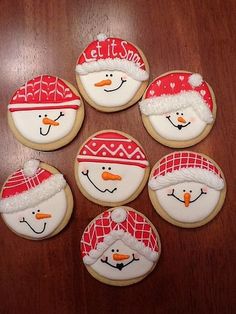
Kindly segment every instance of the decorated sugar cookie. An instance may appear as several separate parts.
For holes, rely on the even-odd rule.
[[[174,152],[162,158],[153,168],[150,176],[149,185],[149,195],[153,205],[159,214],[165,219],[171,223],[183,227],[197,227],[205,224],[214,218],[223,205],[226,193],[226,183],[222,172],[218,165],[208,157],[204,155],[194,152],[184,151],[182,152]]]
[[[123,286],[133,284],[141,280],[149,274],[154,268],[159,258],[161,251],[161,246],[159,236],[155,228],[145,216],[129,207],[117,207],[106,211],[98,216],[88,225],[83,234],[81,241],[81,250],[84,264],[91,275],[100,281],[110,285]]]
[[[15,136],[22,144],[35,149],[47,151],[59,148],[69,143],[77,134],[82,124],[84,117],[84,112],[83,103],[76,89],[69,83],[57,77],[46,75],[42,75],[29,81],[15,92],[8,106],[8,119],[9,125]]]
[[[147,89],[140,104],[140,108],[144,125],[151,136],[164,145],[178,148],[191,146],[197,143],[207,136],[213,125],[216,114],[216,106],[214,94],[210,86],[202,79],[201,75],[182,71],[174,71],[162,75],[154,80]]]
[[[148,83],[149,73],[149,67],[146,59],[141,50],[131,43],[119,38],[107,37],[101,33],[96,40],[89,44],[78,58],[76,68],[76,77],[79,88],[83,96],[90,105],[101,111],[112,112],[121,110],[127,108],[135,103],[141,98]]]
[[[57,234],[65,227],[69,220],[73,209],[73,197],[70,189],[63,176],[54,168],[37,160],[29,160],[24,165],[23,169],[19,169],[8,178],[2,189],[0,199],[0,212],[4,221],[11,230],[20,236],[30,239],[35,240],[43,239],[51,237]]]
[[[80,147],[75,163],[75,175],[78,186],[82,193],[90,200],[96,203],[107,206],[117,206],[129,202],[137,197],[141,192],[145,185],[148,178],[149,170],[149,164],[144,151],[140,144],[130,136],[124,133],[113,130],[104,130],[93,135]]]

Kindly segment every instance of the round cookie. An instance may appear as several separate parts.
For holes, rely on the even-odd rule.
[[[1,192],[0,201],[0,211],[2,219],[13,232],[22,237],[33,240],[39,240],[52,237],[61,231],[67,224],[71,216],[73,208],[73,198],[72,193],[62,174],[58,172],[55,168],[48,165],[37,160],[30,160],[24,163],[23,169],[19,169],[10,176],[4,184]]]
[[[180,227],[191,228],[202,226],[210,221],[215,217],[222,207],[226,196],[226,184],[223,173],[217,164],[207,156],[202,154],[186,151],[176,152],[167,155],[155,164],[151,172],[149,182],[149,195],[152,203],[157,212],[166,220],[171,223]]]
[[[120,286],[125,286],[133,284],[142,280],[153,270],[160,256],[161,250],[161,245],[159,236],[155,228],[149,220],[142,214],[129,207],[118,207],[107,210],[98,216],[86,227],[81,240],[81,250],[84,264],[91,275],[98,280],[109,285]]]
[[[216,115],[216,106],[214,93],[208,83],[203,80],[200,74],[193,73],[182,71],[173,71],[164,74],[156,78],[148,87],[140,103],[140,108],[144,125],[150,135],[156,140],[162,144],[170,147],[179,148],[189,147],[203,140],[208,134],[213,126]]]
[[[148,179],[149,171],[149,163],[142,147],[138,142],[129,135],[115,130],[103,130],[92,135],[80,148],[75,161],[75,175],[78,187],[84,196],[93,202],[105,206],[119,206],[134,200],[142,191]]]
[[[48,151],[57,149],[71,142],[78,132],[82,125],[84,117],[84,108],[82,99],[76,89],[69,83],[57,77],[46,75],[42,75],[29,81],[15,92],[8,106],[8,124],[14,135],[21,143],[31,148],[39,150]]]
[[[77,60],[76,71],[76,79],[80,92],[89,104],[99,111],[110,112],[120,111],[129,107],[139,100],[142,96],[148,84],[149,72],[149,68],[148,63],[142,51],[133,44],[122,39],[110,37],[108,38],[103,34],[99,34],[96,40],[92,42],[86,47]]]

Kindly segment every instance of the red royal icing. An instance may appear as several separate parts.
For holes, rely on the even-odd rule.
[[[114,59],[116,58],[121,59],[125,59],[133,62],[141,69],[145,70],[145,65],[143,60],[138,50],[135,46],[128,42],[124,40],[117,38],[108,38],[103,41],[97,41],[99,40],[94,41],[88,45],[78,59],[76,64],[82,64],[86,62],[90,62],[107,59],[109,58]]]
[[[194,91],[198,91],[211,111],[213,110],[213,102],[211,94],[206,82],[203,81],[201,85],[196,87],[191,86],[188,80],[192,73],[176,72],[174,73],[170,73],[163,76],[155,79],[149,86],[146,92],[145,98],[149,98],[158,97],[164,95],[175,95],[181,92]]]

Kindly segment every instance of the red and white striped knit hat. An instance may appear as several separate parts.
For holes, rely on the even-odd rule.
[[[142,101],[139,103],[142,114],[149,116],[150,115],[160,115],[191,107],[192,107],[201,120],[207,123],[212,123],[213,119],[212,110],[213,112],[213,99],[209,88],[206,82],[202,79],[201,75],[196,73],[176,72],[172,72],[157,78],[150,84]]]
[[[111,163],[124,164],[138,166],[144,168],[149,165],[145,154],[142,148],[135,142],[131,139],[125,136],[117,131],[105,131],[98,133],[87,141],[80,150],[77,156],[77,162],[94,162]]]
[[[181,152],[175,152],[168,155],[162,158],[154,172],[149,182],[149,187],[154,190],[158,190],[166,187],[180,183],[187,182],[198,182],[206,185],[217,190],[223,189],[224,185],[224,180],[222,179],[221,172],[210,160],[194,152],[185,151]]]
[[[39,168],[40,161],[36,160],[30,160],[24,163],[24,168],[18,170],[9,177],[5,183],[2,189],[2,193],[0,201],[0,212],[5,213],[9,213],[23,210],[29,208],[33,207],[46,200],[62,190],[66,186],[66,182],[62,174],[53,174],[45,169]]]
[[[8,106],[8,110],[11,112],[18,111],[41,110],[58,109],[73,109],[77,110],[80,105],[80,97],[74,94],[74,93],[62,80],[57,77],[46,75],[42,75],[29,81],[15,92]]]
[[[78,58],[76,68],[76,72],[80,75],[85,75],[92,72],[97,72],[105,70],[111,70],[109,71],[117,70],[122,71],[126,73],[131,77],[139,81],[145,81],[149,78],[149,74],[145,66],[145,64],[139,51],[134,45],[126,41],[119,38],[109,38],[104,34],[99,34],[96,40],[89,44]]]
[[[104,212],[88,225],[83,234],[81,241],[81,250],[84,263],[90,265],[96,262],[99,257],[117,240],[121,240],[128,246],[141,254],[151,261],[156,261],[158,258],[159,246],[158,239],[149,222],[141,215],[131,209],[117,208],[112,210],[108,210]]]

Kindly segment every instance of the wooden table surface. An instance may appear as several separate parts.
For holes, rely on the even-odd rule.
[[[43,313],[47,314],[114,313],[236,313],[236,276],[235,271],[236,255],[235,164],[236,117],[235,86],[235,22],[236,0],[215,1],[199,0],[194,1],[120,0],[105,1],[40,0],[0,0],[0,70],[1,74],[0,85],[0,142],[0,184],[28,158],[38,158],[58,168],[65,176],[73,191],[75,206],[72,218],[65,230],[52,239],[36,242],[17,237],[0,220],[0,314]],[[76,186],[73,170],[73,161],[79,146],[92,133],[105,128],[112,128],[129,133],[141,142],[148,154],[152,166],[164,155],[173,151],[154,141],[143,128],[137,104],[120,113],[108,114],[98,112],[86,104],[86,117],[82,128],[77,137],[66,147],[53,152],[38,152],[25,147],[15,140],[7,125],[7,104],[13,92],[25,82],[35,76],[46,73],[59,76],[75,84],[75,62],[82,49],[101,32],[129,40],[140,46],[146,55],[151,67],[151,79],[169,70],[182,69],[201,73],[214,89],[218,106],[217,120],[212,131],[206,139],[190,149],[210,155],[222,168],[227,180],[228,192],[225,204],[219,215],[210,223],[198,229],[186,230],[171,225],[165,221],[154,211],[148,198],[147,187],[130,206],[144,213],[156,226],[161,236],[163,251],[156,269],[143,281],[133,286],[120,288],[102,284],[90,276],[83,265],[80,255],[80,238],[85,227],[103,208],[85,199]]]

